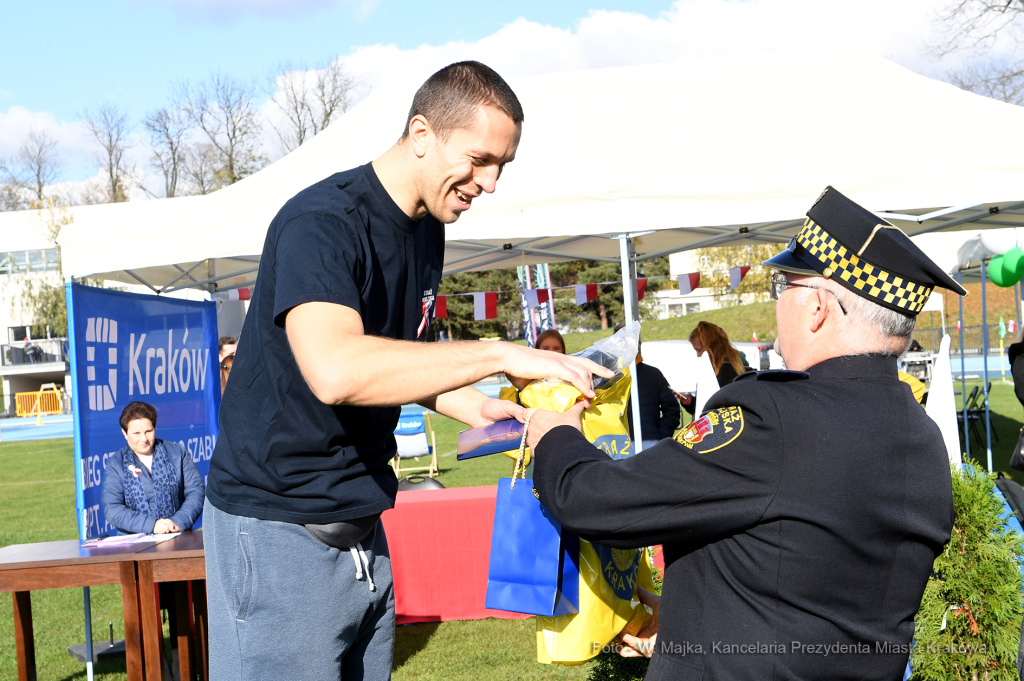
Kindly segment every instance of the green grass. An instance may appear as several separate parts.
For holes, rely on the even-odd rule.
[[[400,681],[416,679],[583,679],[590,666],[569,667],[540,665],[535,662],[535,623],[531,620],[490,620],[409,625],[396,630],[395,678]],[[0,545],[76,538],[77,533],[74,509],[73,453],[71,439],[0,444]],[[68,656],[65,647],[83,642],[82,591],[78,589],[40,591],[32,593],[37,662],[40,681],[84,678],[84,667]],[[466,427],[445,417],[432,417],[439,452],[440,480],[449,487],[495,484],[498,477],[511,475],[512,461],[506,457],[490,456],[457,463],[455,453],[458,431]],[[1010,385],[993,381],[991,396],[993,430],[1000,440],[993,443],[994,469],[1024,483],[1024,474],[1008,467],[1024,413]],[[94,638],[101,641],[107,637],[107,622],[113,622],[115,638],[124,637],[119,586],[113,585],[92,588]],[[0,679],[16,678],[11,597],[0,596]],[[108,681],[125,678],[123,661],[99,667],[96,678]],[[972,444],[973,457],[985,466],[985,451]],[[968,390],[980,382],[968,382]]]

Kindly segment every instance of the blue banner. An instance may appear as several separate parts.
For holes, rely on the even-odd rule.
[[[76,504],[81,541],[118,532],[107,523],[99,500],[107,459],[127,443],[118,422],[123,408],[132,401],[144,401],[158,410],[156,437],[179,443],[192,457],[205,483],[218,431],[217,417],[220,400],[216,306],[213,301],[189,301],[159,296],[125,293],[70,283],[66,285],[75,442]]]

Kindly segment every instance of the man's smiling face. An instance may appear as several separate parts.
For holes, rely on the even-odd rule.
[[[463,212],[470,209],[472,201],[484,193],[492,193],[505,164],[514,160],[522,128],[503,112],[490,106],[481,106],[471,126],[453,130],[447,141],[435,136],[429,152],[429,159],[420,183],[420,197],[430,214],[443,223],[454,223]]]

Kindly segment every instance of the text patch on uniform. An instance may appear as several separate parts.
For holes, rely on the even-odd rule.
[[[742,408],[737,405],[715,409],[707,412],[700,418],[693,422],[684,430],[676,436],[676,440],[684,446],[698,453],[708,453],[724,447],[734,441],[743,432],[744,422]]]

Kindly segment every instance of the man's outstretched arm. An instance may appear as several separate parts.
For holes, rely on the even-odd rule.
[[[354,309],[331,303],[311,302],[298,305],[286,313],[285,326],[289,343],[303,377],[316,397],[324,403],[363,406],[393,406],[414,403],[436,403],[437,411],[465,420],[451,411],[465,414],[468,405],[487,397],[462,391],[456,396],[446,395],[501,371],[520,387],[534,378],[556,377],[570,382],[588,397],[593,396],[592,374],[611,377],[610,371],[586,359],[541,351],[501,342],[420,343],[394,340],[364,335],[361,317]]]

